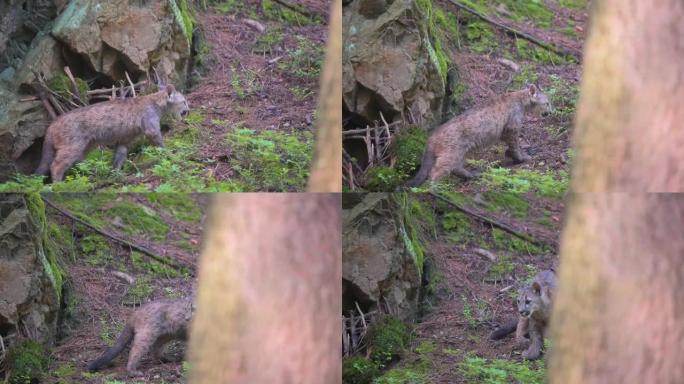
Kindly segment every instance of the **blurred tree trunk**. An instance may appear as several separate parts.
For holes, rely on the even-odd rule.
[[[574,195],[562,239],[559,289],[552,320],[552,347],[549,371],[550,382],[562,384],[646,383],[681,383],[684,376],[684,296],[681,292],[684,281],[684,194],[661,194],[588,193]]]
[[[199,276],[198,307],[190,338],[191,383],[205,383],[332,384],[341,382],[340,333],[341,285],[341,203],[339,194],[219,194],[215,199],[201,260]]]
[[[561,384],[646,383],[681,383],[684,376],[684,297],[680,292],[684,283],[684,194],[649,194],[645,191],[684,191],[684,169],[682,159],[684,108],[684,22],[684,2],[678,0],[644,1],[605,0],[594,2],[593,21],[588,42],[576,131],[578,155],[573,172],[572,188],[575,192],[598,191],[603,193],[573,193],[562,238],[559,288],[551,326],[552,348],[549,369],[549,382]]]
[[[684,191],[684,128],[684,106],[684,1],[678,0],[641,1],[604,0],[594,2],[592,9],[592,22],[586,48],[580,99],[574,138],[577,150],[577,155],[572,177],[572,188],[577,191]]]
[[[315,150],[308,187],[309,192],[341,192],[342,188],[342,109],[342,9],[341,0],[336,0],[332,3],[325,63],[320,80],[319,104],[317,125]]]

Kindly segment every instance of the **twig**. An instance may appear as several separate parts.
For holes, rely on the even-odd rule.
[[[99,234],[104,236],[126,246],[131,249],[138,251],[161,263],[180,270],[182,266],[168,259],[158,255],[147,249],[141,246],[137,245],[118,236],[98,228],[84,220],[79,218],[53,202],[45,196],[41,196],[47,205],[59,212],[61,214],[78,223],[83,225]]]
[[[128,81],[129,82],[131,91],[134,98],[136,97],[135,87],[129,76],[129,75],[126,70],[125,72],[125,76]]]
[[[541,47],[561,55],[568,55],[572,56],[578,60],[580,60],[581,54],[577,51],[555,45],[544,42],[537,38],[524,32],[518,30],[500,23],[474,10],[473,9],[454,0],[448,0],[454,5],[472,14],[485,21],[502,29],[507,33],[512,35],[515,37],[520,37],[533,43]]]
[[[74,91],[74,95],[82,105],[86,105],[86,104],[83,100],[83,95],[81,95],[80,91],[73,75],[68,66],[64,66],[64,71],[70,80],[73,86]]]
[[[550,242],[536,239],[526,233],[521,232],[503,223],[501,223],[464,207],[449,199],[442,196],[434,191],[430,191],[429,194],[449,204],[458,210],[472,216],[485,223],[491,225],[507,232],[514,236],[533,244],[540,246],[550,245],[556,248],[557,244]]]
[[[475,248],[477,249],[474,249],[474,253],[478,255],[482,256],[488,259],[493,262],[497,261],[496,260],[496,256],[491,252],[487,250],[479,248]]]

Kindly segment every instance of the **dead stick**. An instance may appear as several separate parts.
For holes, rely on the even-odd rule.
[[[125,76],[128,81],[129,82],[133,97],[135,98],[136,96],[135,88],[133,83],[126,70],[125,72]]]
[[[558,245],[554,242],[550,242],[536,239],[526,233],[522,233],[507,225],[496,221],[464,207],[449,199],[442,196],[436,192],[430,191],[429,194],[449,204],[462,212],[472,216],[485,223],[503,230],[523,240],[539,246],[550,245],[555,248]]]
[[[86,105],[81,94],[74,77],[68,66],[64,66],[64,71],[67,75],[71,82],[73,86],[74,91],[74,95],[82,105]]]
[[[159,262],[179,270],[184,267],[168,259],[158,255],[147,249],[141,246],[137,245],[118,236],[98,228],[89,223],[84,220],[79,218],[53,202],[45,196],[41,196],[47,205],[54,209],[63,215],[74,221],[75,221],[100,234],[132,249],[140,252]]]
[[[55,120],[57,117],[57,115],[55,111],[48,101],[44,90],[40,87],[38,87],[38,94],[41,101],[51,118],[51,120]]]
[[[569,55],[579,60],[581,55],[580,53],[573,50],[551,44],[544,42],[537,38],[524,32],[518,30],[500,23],[454,0],[448,0],[454,5],[476,16],[481,19],[502,29],[507,33],[516,37],[520,37],[533,43],[541,47],[561,55]]]

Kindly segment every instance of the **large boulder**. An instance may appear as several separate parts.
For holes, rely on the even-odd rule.
[[[50,33],[67,48],[85,58],[90,67],[114,80],[125,80],[124,70],[134,77],[140,77],[155,67],[160,74],[165,76],[175,83],[183,83],[190,53],[191,31],[187,31],[181,11],[174,0],[145,1],[143,5],[132,5],[126,0],[111,1],[91,0],[72,0],[55,22]]]
[[[50,344],[54,342],[59,308],[60,280],[60,272],[54,263],[49,260],[43,241],[45,235],[40,224],[45,213],[39,195],[29,196],[5,194],[0,197],[0,332],[5,340],[16,342],[25,337],[29,337],[41,343]],[[35,199],[30,209],[26,199]]]
[[[421,274],[417,259],[403,223],[391,195],[383,193],[373,193],[362,195],[344,195],[343,209],[343,310],[352,310],[357,302],[363,311],[376,309],[378,304],[404,320],[411,321],[415,319],[418,308],[421,283]]]
[[[441,72],[436,54],[428,33],[428,18],[420,9],[414,0],[356,0],[344,7],[343,90],[343,107],[346,111],[355,113],[369,121],[380,120],[379,111],[389,120],[397,120],[410,114],[415,121],[428,128],[441,122],[446,74]]]

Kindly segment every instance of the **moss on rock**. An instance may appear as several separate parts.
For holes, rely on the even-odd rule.
[[[38,382],[47,371],[48,361],[48,356],[43,346],[32,340],[25,340],[10,351],[7,360],[11,373],[9,380],[9,384],[28,384]]]
[[[368,334],[370,357],[371,361],[377,364],[379,368],[384,368],[392,361],[400,356],[403,351],[407,348],[410,338],[409,329],[407,325],[397,318],[392,316],[386,316],[371,325]]]

